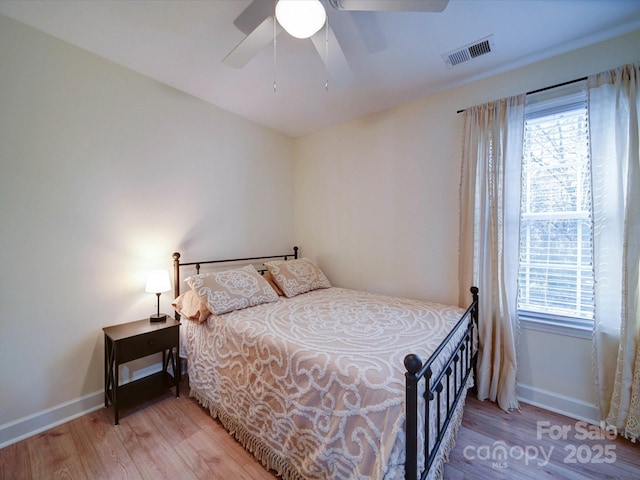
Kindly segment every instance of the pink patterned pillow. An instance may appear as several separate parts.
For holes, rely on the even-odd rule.
[[[257,271],[253,265],[249,265],[235,269],[191,276],[184,281],[195,291],[200,299],[211,313],[220,314],[278,300],[278,295],[269,284]]]
[[[307,258],[284,261],[273,261],[265,263],[265,266],[272,275],[276,283],[286,297],[291,297],[317,289],[331,287],[329,280],[314,262]]]

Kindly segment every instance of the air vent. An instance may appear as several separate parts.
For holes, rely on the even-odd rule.
[[[495,49],[494,45],[493,34],[487,37],[478,41],[455,50],[441,56],[449,69],[457,65],[468,61],[474,58],[490,53]]]

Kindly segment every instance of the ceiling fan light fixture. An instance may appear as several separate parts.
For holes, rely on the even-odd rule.
[[[292,36],[302,39],[311,37],[322,28],[326,20],[326,12],[323,6],[319,0],[278,0],[275,11],[276,17],[281,26]]]

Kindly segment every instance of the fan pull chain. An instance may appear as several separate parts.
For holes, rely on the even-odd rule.
[[[277,67],[277,21],[274,14],[273,31],[273,45],[274,43],[273,60],[274,63],[273,68],[273,90],[274,94],[277,93],[277,79],[276,75]]]
[[[325,23],[325,75],[326,79],[325,82],[325,91],[329,92],[329,75],[328,73],[329,69],[328,65],[329,61],[329,21],[328,16]]]

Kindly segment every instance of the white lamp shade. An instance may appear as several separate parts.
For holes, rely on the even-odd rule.
[[[160,293],[169,291],[171,289],[171,285],[168,270],[153,270],[148,274],[145,291],[148,293]]]
[[[319,0],[278,0],[275,11],[277,20],[280,24],[290,35],[302,39],[310,37],[320,30],[326,20],[326,12],[323,6]]]

